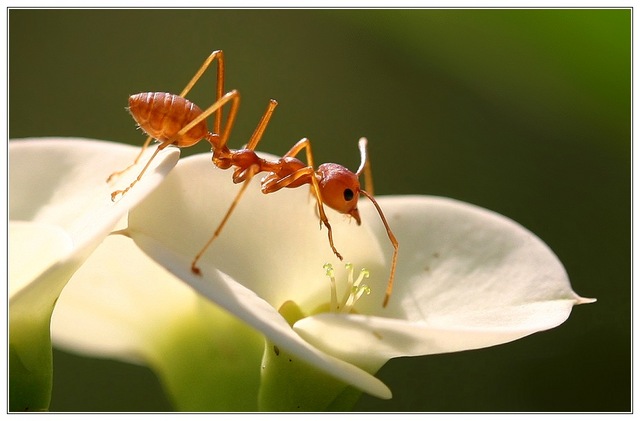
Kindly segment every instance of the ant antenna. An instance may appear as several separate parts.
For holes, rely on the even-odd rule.
[[[399,244],[389,225],[383,212],[376,200],[373,197],[373,185],[370,162],[367,151],[367,139],[363,137],[359,140],[358,145],[361,156],[361,162],[356,174],[358,177],[364,170],[365,182],[365,186],[369,192],[360,188],[360,194],[365,196],[372,202],[378,213],[384,225],[390,241],[394,249],[394,252],[392,257],[390,275],[383,303],[383,307],[386,307],[390,298],[392,292],[397,262]]]
[[[361,162],[356,174],[358,177],[364,171],[365,190],[369,192],[372,196],[374,193],[373,180],[371,167],[370,160],[368,156],[367,143],[367,139],[363,137],[359,138],[358,147],[360,151],[361,158]]]

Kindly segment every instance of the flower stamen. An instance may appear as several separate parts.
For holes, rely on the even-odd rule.
[[[330,312],[337,312],[338,310],[336,282],[335,279],[333,266],[329,263],[325,263],[323,266],[326,272],[326,276],[330,278],[331,297],[330,302]]]
[[[369,286],[362,284],[362,280],[369,278],[370,274],[367,269],[362,268],[359,275],[354,281],[353,266],[350,262],[345,265],[348,274],[346,285],[342,299],[338,302],[337,297],[337,284],[335,278],[335,273],[332,265],[328,263],[323,266],[326,272],[326,276],[330,279],[331,296],[330,303],[330,312],[349,313],[352,311],[355,304],[364,294],[370,294],[371,290]]]

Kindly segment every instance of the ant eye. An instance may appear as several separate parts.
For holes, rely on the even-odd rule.
[[[354,194],[353,190],[347,188],[347,189],[344,190],[343,195],[346,202],[350,201],[354,198]]]

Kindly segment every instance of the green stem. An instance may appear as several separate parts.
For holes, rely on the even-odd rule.
[[[265,346],[262,363],[262,379],[259,396],[259,410],[270,412],[290,412],[347,411],[352,409],[361,393],[351,387],[309,364],[290,354],[270,341],[265,341]]]
[[[259,368],[263,344],[262,335],[226,312],[202,299],[195,312],[184,317],[172,318],[179,321],[161,331],[151,347],[153,354],[150,360],[177,411],[239,412],[257,411],[257,396],[260,380]]]
[[[52,352],[49,325],[51,313],[43,315],[35,313],[32,318],[16,317],[10,314],[9,327],[9,411],[47,411],[50,403],[52,387]]]

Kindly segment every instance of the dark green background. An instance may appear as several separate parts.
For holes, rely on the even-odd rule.
[[[128,95],[142,91],[180,91],[212,49],[225,49],[228,73],[226,88],[237,88],[244,95],[231,147],[238,147],[247,140],[270,98],[276,98],[280,104],[259,149],[281,155],[302,136],[311,138],[317,162],[338,162],[353,168],[360,162],[356,142],[361,135],[369,138],[377,194],[445,195],[479,205],[509,216],[535,232],[560,256],[578,293],[600,300],[595,304],[575,308],[568,321],[556,329],[493,348],[446,355],[392,360],[378,374],[395,393],[390,402],[364,396],[355,409],[363,411],[630,411],[631,386],[630,321],[631,305],[631,86],[631,10],[185,10],[14,10],[9,11],[9,136],[79,136],[140,144],[143,138],[124,109]],[[108,361],[90,360],[56,352],[52,411],[170,410],[153,375],[146,369]],[[213,101],[213,78],[210,74],[189,97],[204,107]],[[204,144],[191,149],[193,153],[208,150]]]

